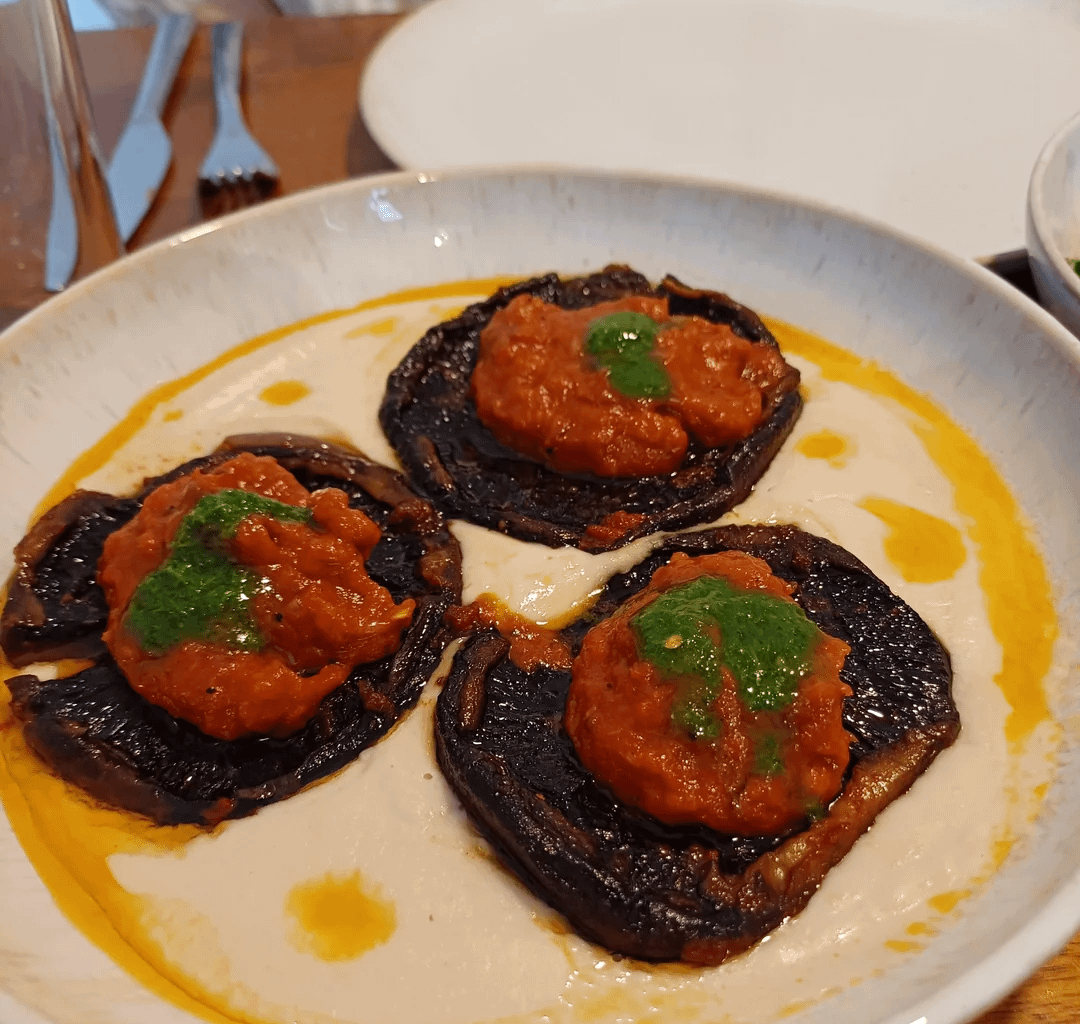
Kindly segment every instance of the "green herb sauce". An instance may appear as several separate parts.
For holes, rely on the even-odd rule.
[[[811,799],[806,806],[806,812],[807,816],[812,823],[820,820],[825,817],[827,810],[824,804],[819,799]]]
[[[266,588],[266,581],[255,572],[232,561],[226,541],[235,535],[239,523],[250,515],[263,514],[282,521],[302,523],[310,522],[311,509],[292,506],[239,489],[226,489],[204,496],[183,520],[173,540],[169,558],[136,587],[125,621],[147,654],[160,655],[186,639],[200,639],[220,643],[237,650],[260,650],[265,643],[251,615],[251,600]]]
[[[672,722],[696,739],[716,737],[720,726],[710,708],[721,688],[721,667],[727,667],[735,679],[738,695],[750,711],[775,711],[794,700],[800,679],[810,671],[819,630],[796,604],[764,592],[739,590],[723,578],[704,576],[662,594],[631,619],[640,656],[655,666],[663,676],[685,683],[672,711]]]
[[[671,721],[676,727],[688,733],[693,739],[714,739],[720,735],[720,723],[709,708],[717,693],[717,687],[695,680],[685,688],[681,696],[672,706]]]
[[[612,387],[626,396],[636,398],[667,398],[671,392],[670,379],[666,371],[652,356],[660,326],[649,317],[640,313],[626,311],[607,315],[592,322],[587,331],[583,348],[601,366],[607,368]]]
[[[754,750],[755,764],[755,773],[760,775],[771,776],[782,774],[784,767],[782,758],[780,736],[775,733],[766,733],[755,744]]]

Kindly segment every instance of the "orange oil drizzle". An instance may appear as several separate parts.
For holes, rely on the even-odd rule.
[[[795,447],[804,456],[829,462],[834,468],[841,468],[846,464],[852,453],[853,444],[849,439],[834,431],[826,428],[805,436],[799,440]]]
[[[288,894],[285,908],[291,922],[289,938],[294,948],[328,962],[353,959],[388,941],[396,928],[396,912],[393,904],[376,889],[365,884],[358,871],[345,876],[327,875],[297,884]]]
[[[282,406],[293,404],[311,394],[311,388],[303,382],[294,380],[286,380],[277,382],[263,389],[259,394],[259,399],[271,405]]]
[[[31,517],[31,523],[74,490],[78,481],[102,468],[115,452],[146,424],[156,409],[228,364],[282,339],[312,327],[361,312],[390,305],[433,299],[485,295],[510,282],[509,278],[493,278],[458,282],[403,290],[381,298],[368,300],[350,308],[320,313],[284,327],[278,328],[233,346],[214,359],[186,375],[158,386],[134,404],[127,414],[97,442],[77,457],[37,505]]]
[[[961,532],[949,522],[913,507],[880,497],[867,497],[858,502],[859,506],[877,517],[890,529],[884,541],[884,549],[888,558],[908,582],[923,583],[936,583],[952,578],[968,558]]]

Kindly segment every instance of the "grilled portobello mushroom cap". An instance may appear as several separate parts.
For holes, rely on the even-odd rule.
[[[571,672],[542,667],[526,673],[509,660],[507,641],[492,629],[474,633],[458,654],[436,707],[436,751],[441,768],[475,824],[505,862],[534,893],[565,916],[578,933],[621,955],[713,965],[748,947],[804,907],[830,868],[839,862],[884,807],[903,793],[960,731],[959,715],[952,699],[950,657],[923,620],[855,557],[833,543],[790,526],[730,526],[670,538],[629,572],[613,576],[590,611],[561,632],[575,656],[587,631],[647,585],[654,571],[679,550],[692,556],[735,549],[764,559],[776,575],[796,585],[794,597],[817,627],[852,646],[840,676],[855,692],[844,701],[843,725],[854,737],[851,764],[842,790],[819,820],[804,822],[793,835],[729,836],[701,826],[670,826],[619,800],[583,767],[561,725]]]
[[[667,297],[671,316],[696,316],[731,327],[735,334],[750,341],[777,347],[776,340],[755,313],[721,293],[689,288],[670,275],[655,287],[645,277],[625,266],[610,266],[601,272],[562,281],[555,273],[516,283],[428,331],[390,375],[380,411],[381,427],[414,483],[448,517],[461,518],[518,538],[553,546],[578,546],[591,551],[609,550],[651,533],[711,522],[745,499],[786,438],[803,408],[794,367],[767,395],[766,418],[748,439],[711,449],[692,439],[680,468],[666,476],[604,478],[590,473],[561,473],[501,444],[480,420],[471,396],[471,376],[478,357],[480,335],[496,312],[524,293],[567,309],[578,309],[632,295]],[[617,511],[643,515],[642,521],[617,538],[602,540],[585,532]]]
[[[54,771],[104,802],[148,816],[159,824],[210,823],[251,813],[344,766],[381,737],[413,705],[440,658],[448,636],[441,618],[461,594],[461,553],[438,512],[397,474],[357,453],[313,438],[287,435],[230,436],[212,455],[189,462],[147,483],[133,499],[78,491],[40,519],[16,549],[16,568],[0,623],[0,646],[15,667],[62,658],[92,658],[95,664],[69,677],[50,681],[26,674],[9,679],[13,711],[30,746]],[[193,470],[219,464],[245,451],[273,457],[309,490],[335,486],[379,525],[383,535],[366,563],[370,576],[389,590],[396,603],[412,596],[417,607],[398,651],[380,660],[358,666],[344,683],[326,696],[311,721],[285,739],[259,736],[227,741],[210,737],[134,692],[101,640],[109,610],[95,576],[105,537],[133,517],[151,490]]]

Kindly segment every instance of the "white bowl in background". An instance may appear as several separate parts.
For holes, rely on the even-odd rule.
[[[1076,334],[1080,335],[1080,279],[1069,260],[1080,259],[1080,114],[1077,114],[1053,135],[1042,150],[1032,172],[1029,186],[1026,236],[1032,273],[1041,301],[1057,318]]]
[[[1018,249],[1023,238],[1024,188],[1042,142],[1071,112],[1080,23],[1075,4],[1044,0],[444,0],[422,6],[384,37],[365,65],[359,96],[364,119],[381,148],[401,167],[416,168],[547,162],[607,170],[691,175],[810,196],[890,224],[968,257]]]

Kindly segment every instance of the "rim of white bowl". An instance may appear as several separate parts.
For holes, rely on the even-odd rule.
[[[897,241],[942,262],[986,288],[1040,328],[1054,346],[1080,368],[1080,339],[1029,297],[971,258],[961,257],[942,247],[875,219],[823,201],[781,191],[693,176],[614,171],[538,163],[423,170],[411,169],[364,176],[308,189],[209,221],[149,245],[102,268],[49,299],[0,332],[0,350],[34,327],[40,319],[54,316],[137,265],[167,257],[166,253],[250,220],[283,215],[328,196],[337,197],[354,192],[367,196],[372,189],[405,185],[423,187],[461,178],[496,180],[526,176],[573,180],[635,182],[679,189],[702,189],[798,206],[848,222],[875,235]],[[1080,929],[1080,865],[1050,897],[1047,903],[1019,930],[979,962],[941,986],[932,996],[892,1014],[880,1024],[965,1024],[998,1002],[1065,946]],[[1080,114],[1056,134],[1051,144],[1080,119]]]
[[[1080,111],[1062,125],[1050,138],[1042,148],[1033,168],[1028,187],[1028,209],[1032,228],[1038,242],[1053,261],[1059,275],[1076,300],[1080,304],[1080,276],[1076,273],[1058,244],[1050,225],[1050,215],[1044,200],[1045,181],[1049,165],[1067,139],[1075,135],[1080,137]]]
[[[932,241],[890,225],[881,220],[826,201],[778,189],[748,185],[742,182],[688,174],[662,174],[648,171],[614,170],[541,162],[516,163],[405,169],[375,173],[308,188],[197,224],[125,255],[56,293],[0,331],[0,347],[43,316],[48,316],[136,265],[159,258],[178,246],[199,244],[199,239],[248,221],[280,215],[318,200],[320,196],[334,196],[409,183],[422,187],[451,179],[498,179],[524,175],[612,182],[638,182],[671,187],[713,190],[797,206],[843,220],[879,236],[897,240],[939,260],[980,282],[1051,334],[1055,345],[1065,348],[1080,367],[1080,340],[1037,302],[971,257],[961,256]],[[1051,144],[1080,118],[1077,114],[1053,137]]]

